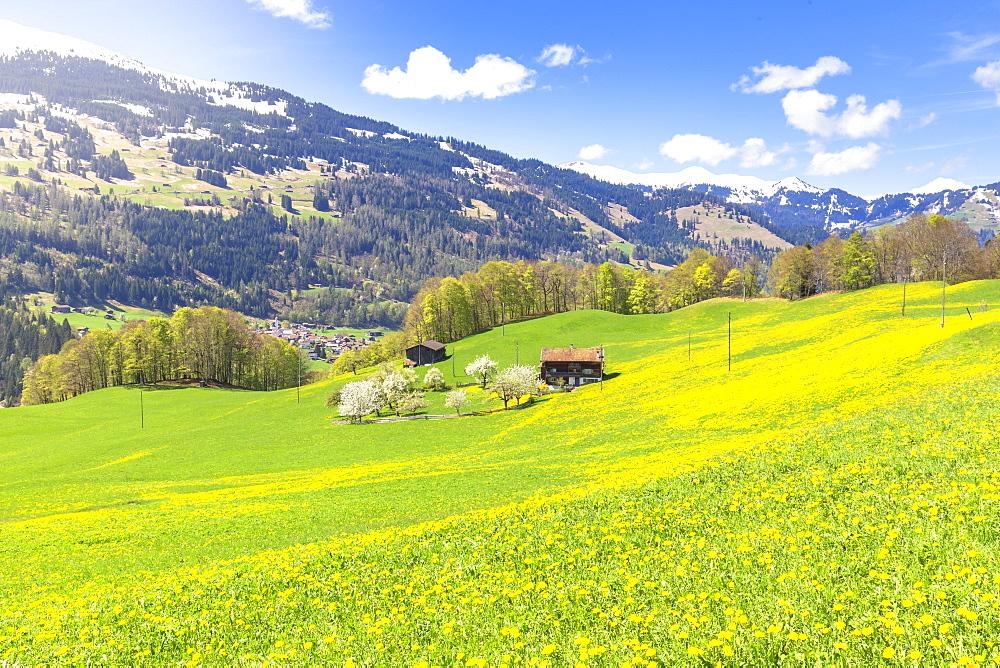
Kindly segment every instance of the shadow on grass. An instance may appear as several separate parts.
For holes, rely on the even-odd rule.
[[[230,391],[255,392],[257,391],[244,387],[207,379],[203,381],[196,379],[182,379],[178,380],[163,381],[153,384],[130,384],[122,386],[126,389],[131,390],[140,390],[148,392],[174,390],[194,388],[211,389],[218,389]]]

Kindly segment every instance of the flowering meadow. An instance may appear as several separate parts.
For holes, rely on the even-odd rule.
[[[997,548],[1000,463],[1000,308],[988,304],[1000,285],[983,282],[948,288],[952,303],[944,329],[934,315],[939,287],[912,285],[906,317],[899,314],[898,285],[792,303],[716,301],[658,317],[570,313],[459,341],[454,354],[511,352],[501,336],[518,336],[521,357],[539,341],[604,344],[614,377],[600,386],[545,398],[527,409],[483,418],[385,425],[305,426],[288,438],[267,431],[267,416],[284,410],[295,416],[294,391],[275,400],[260,394],[172,392],[158,410],[185,419],[154,433],[143,448],[131,430],[95,426],[93,398],[115,408],[130,397],[118,388],[48,407],[6,412],[0,418],[11,434],[43,424],[72,433],[46,446],[4,443],[0,455],[15,474],[0,483],[0,530],[5,566],[0,578],[0,665],[461,665],[988,665],[1000,662],[1000,552]],[[302,402],[317,411],[325,388],[317,387]],[[725,324],[728,312],[734,323],[730,371]]]

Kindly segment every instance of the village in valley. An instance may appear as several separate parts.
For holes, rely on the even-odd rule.
[[[339,332],[336,327],[313,323],[300,323],[294,324],[274,319],[261,326],[249,328],[252,333],[265,334],[285,341],[308,353],[307,357],[312,361],[322,360],[332,364],[341,355],[347,352],[355,352],[363,350],[384,336],[384,332],[379,329]]]

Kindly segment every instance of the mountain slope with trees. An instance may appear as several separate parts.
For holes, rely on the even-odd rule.
[[[19,274],[8,252],[10,271],[0,273],[9,286],[22,291],[51,288],[67,299],[114,298],[165,309],[210,302],[262,315],[296,313],[339,324],[387,324],[402,313],[397,305],[409,300],[428,275],[459,274],[491,260],[561,259],[588,262],[677,264],[698,242],[677,218],[676,209],[709,201],[741,219],[763,221],[759,216],[700,193],[670,191],[651,196],[532,160],[520,160],[469,142],[407,133],[391,124],[341,113],[272,88],[246,83],[225,85],[227,90],[179,86],[152,72],[125,69],[103,61],[64,57],[46,51],[0,59],[0,92],[25,97],[3,115],[11,157],[25,161],[3,206],[10,245],[32,245],[35,256]],[[156,184],[139,158],[154,141],[163,141],[173,174],[199,183],[202,192],[189,188],[165,205],[187,213],[156,208],[170,183]],[[88,242],[117,228],[125,235],[130,261],[122,262],[106,244]],[[295,174],[311,196],[301,205],[286,186],[280,194],[268,181]],[[349,290],[353,297],[345,302],[343,291],[300,301],[299,294],[314,284]],[[103,145],[89,123],[114,132],[129,144]],[[271,113],[263,113],[222,103],[236,95]],[[44,220],[53,224],[37,238],[24,230]],[[763,249],[736,241],[732,252],[746,255]],[[245,190],[238,184],[241,177],[257,180]],[[87,211],[82,227],[76,211]],[[136,207],[121,203],[124,194]]]

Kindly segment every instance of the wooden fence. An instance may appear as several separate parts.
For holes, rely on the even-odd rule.
[[[330,423],[335,426],[344,425],[371,424],[401,422],[419,420],[433,420],[463,418],[468,417],[483,416],[510,410],[517,410],[532,405],[533,402],[528,402],[505,408],[500,408],[482,411],[476,411],[468,413],[437,415],[417,415],[368,419],[360,422],[354,422],[347,420],[335,420]]]

